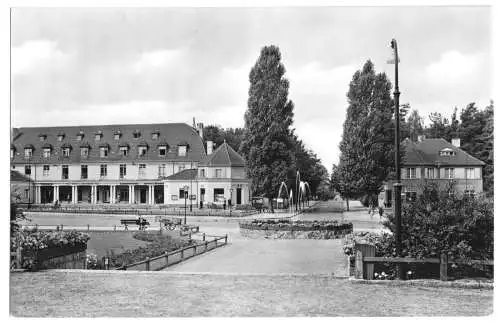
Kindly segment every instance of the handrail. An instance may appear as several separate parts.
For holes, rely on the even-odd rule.
[[[180,262],[186,259],[183,257],[184,251],[191,249],[195,249],[194,253],[191,257],[204,253],[209,251],[208,246],[211,243],[215,243],[215,247],[211,249],[214,249],[226,245],[227,245],[227,241],[228,235],[223,236],[213,236],[217,237],[210,241],[204,241],[201,243],[187,246],[180,249],[175,250],[171,252],[164,252],[166,253],[152,258],[147,258],[144,260],[136,262],[129,264],[122,265],[121,267],[115,268],[115,270],[126,270],[129,268],[138,266],[146,263],[146,270],[149,271],[150,269],[150,263],[157,260],[166,259],[166,265],[161,267],[160,269],[163,269],[169,266],[168,261],[168,257],[181,253],[181,258]],[[196,248],[206,246],[200,253],[196,252]],[[224,243],[218,245],[216,241],[224,240]]]

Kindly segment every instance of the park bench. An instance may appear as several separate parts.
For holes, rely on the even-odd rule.
[[[139,226],[139,230],[144,230],[147,228],[145,227],[151,224],[146,220],[141,218],[136,218],[138,219],[121,219],[120,221],[123,226],[124,224],[125,230],[128,230],[128,225],[130,224],[134,224],[138,226]]]

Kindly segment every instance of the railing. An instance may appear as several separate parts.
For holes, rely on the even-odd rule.
[[[440,268],[440,280],[444,281],[448,280],[448,265],[452,264],[461,265],[477,264],[481,265],[494,266],[494,260],[449,260],[447,254],[441,254],[440,258],[425,258],[421,259],[413,258],[392,258],[368,256],[364,256],[362,251],[358,250],[355,259],[355,277],[360,279],[373,280],[373,271],[374,263],[404,263],[409,264],[413,263],[432,264],[439,264]]]
[[[129,264],[126,264],[114,270],[124,270],[153,271],[157,271],[162,270],[172,265],[177,264],[195,256],[199,255],[220,247],[227,245],[227,235],[223,236],[212,236],[204,234],[202,243],[192,245],[170,252],[165,252],[165,254],[151,258],[146,258],[145,260]],[[206,240],[206,237],[214,237],[214,239],[210,241]]]

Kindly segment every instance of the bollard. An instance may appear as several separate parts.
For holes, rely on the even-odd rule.
[[[447,280],[447,271],[448,261],[448,257],[446,253],[442,253],[441,255],[440,264],[440,280],[445,281]]]

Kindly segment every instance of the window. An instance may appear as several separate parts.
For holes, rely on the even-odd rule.
[[[124,178],[126,175],[126,164],[120,164],[120,178]]]
[[[41,141],[45,141],[47,137],[47,136],[43,134],[39,136],[39,140]]]
[[[434,179],[436,178],[435,169],[436,168],[425,168],[425,177],[428,179]]]
[[[64,134],[60,134],[57,136],[57,140],[59,141],[63,141],[64,137]]]
[[[43,165],[43,176],[49,176],[50,168],[50,166],[48,165]]]
[[[120,133],[115,133],[114,136],[114,140],[119,140],[121,135]]]
[[[25,175],[31,175],[31,167],[30,165],[26,165],[25,168]]]
[[[26,148],[25,151],[25,158],[31,158],[32,156],[32,149],[30,148]]]
[[[63,156],[65,157],[69,157],[70,155],[70,148],[66,147],[62,149]]]
[[[165,177],[166,164],[160,164],[158,168],[158,176],[161,177]]]
[[[44,148],[43,151],[43,157],[46,158],[50,158],[51,154],[51,149],[49,148]]]
[[[218,178],[222,178],[222,169],[215,169],[215,177]]]
[[[468,199],[473,199],[475,196],[475,190],[469,189],[471,190],[466,190],[464,194],[465,198]]]
[[[455,175],[455,169],[453,168],[445,168],[444,171],[444,179],[454,179]]]
[[[222,188],[214,188],[214,202],[220,202],[224,201],[224,189]]]
[[[83,134],[78,134],[77,137],[77,141],[81,141],[83,138]]]
[[[200,169],[200,177],[204,178],[205,176],[205,169]]]
[[[476,179],[475,174],[475,169],[473,168],[466,168],[466,179]]]
[[[414,168],[406,168],[406,179],[416,179],[416,168],[412,167]]]
[[[86,165],[81,165],[81,179],[87,179],[88,177],[88,166]]]
[[[62,165],[62,179],[64,180],[69,178],[69,170],[68,165]]]
[[[89,152],[89,148],[85,147],[84,147],[82,148],[81,149],[81,157],[85,157],[84,158],[88,157]]]
[[[100,141],[101,140],[101,136],[103,135],[100,134],[96,134],[95,136],[95,140],[98,141]]]
[[[139,146],[138,148],[138,152],[139,156],[144,156],[146,154],[147,148],[146,146]]]
[[[185,188],[180,188],[179,191],[179,199],[189,198],[188,197],[188,191],[186,190],[183,189]]]
[[[106,177],[107,175],[107,165],[105,164],[101,164],[100,167],[100,177]]]
[[[141,134],[139,131],[135,131],[134,133],[133,131],[133,138],[136,139],[140,138]]]
[[[123,156],[128,156],[128,146],[122,146],[118,149],[120,150],[120,154]]]
[[[159,137],[159,133],[158,132],[154,132],[153,134],[152,132],[152,138],[153,140],[157,140]]]
[[[440,156],[455,156],[455,152],[450,148],[446,148],[444,149],[443,149],[439,152]]]
[[[185,155],[186,157],[187,146],[183,145],[185,146],[179,146],[178,149],[178,156],[184,157]]]
[[[100,157],[103,158],[107,157],[108,155],[108,148],[106,147],[101,147],[100,150]]]
[[[145,177],[146,175],[146,164],[139,164],[139,169],[138,173],[139,177]]]
[[[167,151],[167,147],[165,146],[160,146],[159,149],[159,155],[162,156],[166,156]]]

